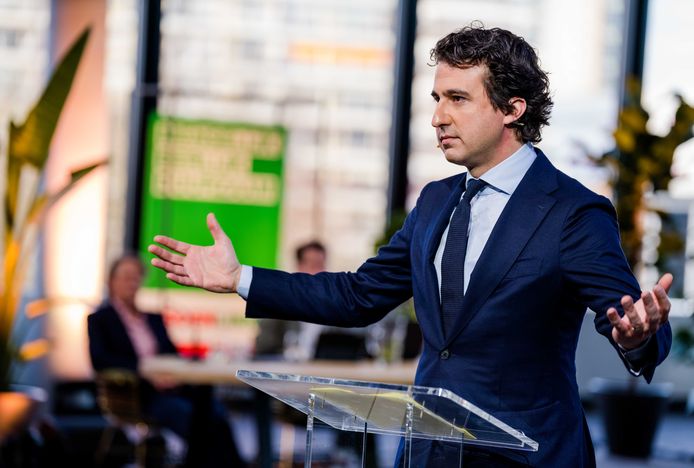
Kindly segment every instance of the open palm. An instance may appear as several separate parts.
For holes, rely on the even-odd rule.
[[[193,245],[164,236],[159,235],[154,238],[155,244],[151,244],[147,249],[157,257],[152,260],[152,265],[166,272],[167,278],[181,285],[196,287],[215,292],[226,293],[236,291],[241,268],[230,239],[224,232],[213,214],[209,213],[207,217],[207,224],[215,243],[210,246],[201,246]],[[159,244],[171,250],[164,249]]]
[[[668,321],[671,305],[668,294],[674,278],[670,273],[666,273],[660,279],[653,289],[649,291],[643,291],[639,300],[635,303],[630,295],[625,295],[621,300],[621,304],[624,310],[624,315],[620,317],[615,307],[608,308],[607,317],[613,327],[612,332],[612,337],[614,341],[626,349],[633,349],[639,346],[658,331],[660,327]]]

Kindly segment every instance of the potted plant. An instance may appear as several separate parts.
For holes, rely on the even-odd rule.
[[[21,311],[19,306],[28,266],[32,259],[38,227],[48,209],[65,194],[83,177],[104,162],[97,163],[73,172],[70,180],[59,192],[48,194],[43,191],[42,177],[49,154],[50,143],[89,36],[88,27],[73,44],[54,70],[42,95],[21,125],[10,123],[5,172],[3,212],[1,218],[3,222],[0,281],[0,443],[27,423],[37,402],[33,394],[16,390],[15,380],[18,369],[24,362],[41,357],[48,349],[48,342],[43,338],[24,343],[28,327],[27,321],[42,313],[47,307],[48,301],[38,301],[25,307],[25,320],[18,320]]]
[[[673,357],[675,357],[686,363],[694,364],[694,330],[690,327],[683,326],[674,331],[672,353]],[[690,318],[692,319],[692,323],[694,326],[694,314]]]
[[[689,364],[694,364],[694,315],[690,316],[691,321],[689,325],[683,325],[676,329],[673,334],[673,344],[671,352],[672,356],[682,362]],[[686,410],[687,414],[694,414],[694,389],[690,389],[688,395],[686,403]]]
[[[640,84],[633,78],[627,81],[627,101],[619,116],[618,126],[613,134],[616,145],[614,149],[594,159],[598,164],[612,168],[612,182],[622,245],[627,259],[632,269],[637,270],[641,265],[641,254],[643,243],[643,213],[646,209],[647,196],[660,191],[667,191],[669,183],[672,179],[671,168],[675,149],[693,137],[694,109],[678,94],[679,105],[674,116],[674,121],[668,133],[663,136],[650,133],[647,128],[649,114],[642,106]],[[668,249],[677,248],[669,242],[663,242],[659,248],[662,254]],[[666,213],[658,212],[662,218]]]
[[[623,250],[632,269],[637,273],[643,264],[642,259],[644,213],[648,210],[647,201],[649,196],[659,191],[666,191],[672,178],[671,167],[675,150],[681,144],[692,138],[692,128],[694,124],[694,108],[678,95],[679,103],[672,126],[667,134],[662,136],[650,133],[647,128],[649,115],[642,105],[640,84],[634,79],[627,81],[627,102],[619,116],[618,128],[614,131],[615,149],[595,159],[598,163],[612,168],[614,196]],[[635,377],[630,377],[628,382],[596,379],[591,383],[591,389],[603,414],[608,444],[612,453],[628,456],[644,458],[650,455],[654,436],[671,391],[671,384],[643,384]],[[663,229],[658,249],[659,257],[663,258],[683,248],[684,242],[674,231]],[[656,210],[664,226],[668,225],[668,213]]]

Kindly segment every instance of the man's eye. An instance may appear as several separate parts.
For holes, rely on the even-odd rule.
[[[462,96],[457,96],[453,95],[455,96],[451,96],[451,100],[455,102],[460,102],[465,100],[466,99]]]

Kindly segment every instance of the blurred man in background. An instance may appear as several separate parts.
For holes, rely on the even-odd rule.
[[[363,328],[354,328],[348,329],[337,327],[331,327],[305,322],[296,322],[271,319],[259,319],[259,331],[256,341],[256,358],[286,358],[292,360],[323,359],[348,360],[366,359],[371,357],[367,350],[367,330]],[[325,271],[327,263],[327,249],[320,241],[314,240],[297,246],[295,255],[298,272],[313,275]]]
[[[295,347],[298,343],[297,338],[303,324],[296,322],[273,319],[259,319],[259,331],[256,338],[255,349],[255,357],[266,359],[279,359],[285,357],[285,346]],[[319,241],[313,241],[300,245],[295,252],[297,271],[309,274],[314,274],[324,271],[326,267],[327,253],[325,248]]]

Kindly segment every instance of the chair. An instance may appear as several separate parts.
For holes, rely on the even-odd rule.
[[[103,465],[112,447],[116,435],[120,430],[135,447],[135,462],[139,467],[154,466],[161,466],[165,457],[165,447],[163,443],[158,445],[159,450],[156,450],[154,444],[148,444],[148,440],[161,439],[160,430],[154,422],[145,417],[142,411],[140,399],[140,379],[134,372],[126,369],[107,369],[96,374],[97,403],[108,423],[101,437],[95,457],[97,465]]]

